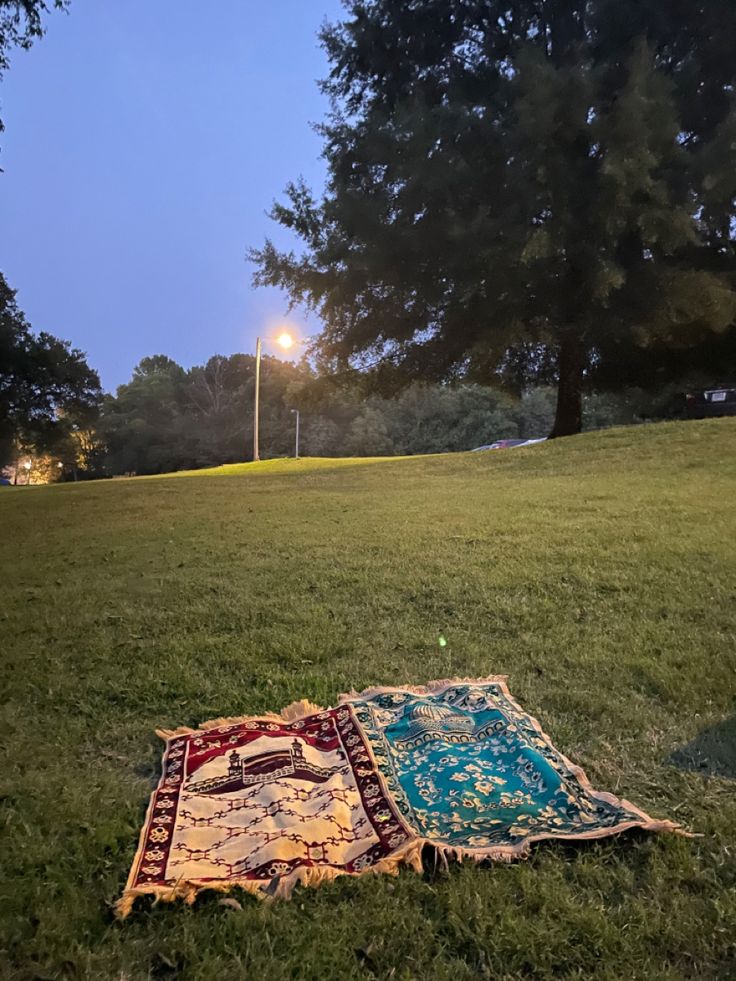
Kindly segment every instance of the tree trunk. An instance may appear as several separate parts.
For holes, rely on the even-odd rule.
[[[558,357],[558,393],[555,420],[550,439],[579,433],[582,428],[582,392],[584,365],[585,361],[583,346],[578,335],[572,331],[566,330],[561,335]]]

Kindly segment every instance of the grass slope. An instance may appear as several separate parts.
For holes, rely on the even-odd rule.
[[[736,420],[616,429],[521,450],[388,461],[277,461],[227,474],[5,490],[0,494],[4,716],[3,821],[0,926],[2,974],[11,978],[394,978],[471,979],[481,977],[707,978],[732,976],[736,963],[736,797],[728,746],[712,733],[734,733],[736,574],[734,487]],[[513,693],[598,786],[624,795],[654,815],[676,818],[703,836],[690,840],[639,834],[575,846],[541,845],[526,863],[361,879],[296,893],[293,903],[266,906],[242,895],[242,911],[203,897],[194,908],[145,905],[121,925],[110,911],[124,884],[162,748],[152,729],[277,708],[301,696],[326,705],[350,687],[508,672]],[[725,755],[720,777],[671,765],[672,753],[692,759],[704,730]],[[441,651],[436,642],[441,629],[450,643]]]

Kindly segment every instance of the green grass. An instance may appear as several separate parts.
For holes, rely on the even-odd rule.
[[[297,460],[290,458],[279,458],[251,463],[228,464],[196,470],[187,470],[161,475],[150,475],[143,478],[118,478],[126,480],[156,479],[177,477],[228,476],[275,476],[322,470],[332,470],[384,463],[394,463],[400,460],[413,459],[408,457],[369,457],[317,458],[301,457]]]
[[[3,722],[0,976],[11,978],[197,979],[382,978],[725,978],[736,972],[736,790],[733,743],[724,744],[717,776],[671,764],[670,758],[708,733],[732,733],[736,684],[736,419],[611,430],[520,450],[379,461],[280,461],[171,479],[126,480],[2,491],[2,687],[7,696]],[[241,894],[242,911],[203,896],[194,907],[142,904],[126,922],[115,922],[111,909],[124,884],[161,752],[152,729],[274,709],[302,696],[326,705],[351,687],[508,672],[512,692],[599,787],[629,798],[654,815],[674,818],[702,836],[692,839],[634,833],[602,842],[538,846],[529,862],[506,866],[455,865],[447,871],[339,881],[317,890],[297,890],[291,904],[265,905]]]

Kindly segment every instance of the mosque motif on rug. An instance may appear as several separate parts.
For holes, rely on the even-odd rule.
[[[396,873],[403,863],[422,871],[422,850],[430,845],[442,856],[509,861],[527,855],[533,842],[543,839],[586,839],[610,835],[635,827],[653,831],[681,831],[674,822],[653,819],[629,802],[592,789],[583,771],[558,751],[536,721],[512,699],[503,677],[435,682],[423,687],[377,688],[341,696],[337,707],[325,710],[308,702],[295,703],[279,714],[210,721],[197,730],[185,728],[158,733],[167,741],[159,784],[152,795],[128,882],[116,910],[125,917],[139,896],[193,901],[201,889],[224,891],[239,887],[262,897],[288,897],[297,883],[312,885],[340,876],[376,872]]]

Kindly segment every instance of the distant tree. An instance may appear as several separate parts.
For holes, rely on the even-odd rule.
[[[518,435],[522,438],[536,438],[544,436],[551,431],[555,415],[555,393],[552,387],[542,386],[526,390],[521,397],[518,410],[519,430]]]
[[[213,356],[206,364],[187,371],[163,354],[143,359],[134,370],[132,379],[105,400],[99,430],[107,448],[107,465],[110,472],[150,474],[241,461],[249,458],[252,449],[255,361],[251,355],[237,354],[229,357]],[[261,366],[261,443],[264,457],[293,453],[293,419],[288,410],[302,380],[302,368],[272,357],[264,357]]]
[[[189,464],[186,426],[182,411],[185,401],[186,371],[173,360],[162,355],[145,358],[135,367],[131,381],[119,387],[115,397],[108,396],[103,405],[100,423],[100,433],[108,448],[108,461],[112,473],[157,473],[176,470]]]
[[[17,449],[42,453],[51,451],[76,428],[94,421],[102,396],[98,374],[87,365],[84,354],[69,344],[45,332],[34,334],[16,302],[16,293],[0,273],[0,466],[13,458]]]
[[[339,451],[357,455],[405,455],[462,451],[502,438],[518,436],[519,401],[500,390],[476,385],[449,386],[436,384],[414,383],[394,397],[384,398],[374,395],[355,403],[350,421],[343,421],[342,434],[338,442]]]
[[[321,415],[307,415],[301,422],[301,446],[302,454],[306,456],[324,457],[339,456],[343,451],[340,429],[334,421],[326,416]]]
[[[255,368],[255,359],[252,355],[236,354],[227,358],[219,356],[210,359],[204,367],[192,368],[186,395],[194,408],[193,429],[199,442],[201,462],[234,462],[249,458],[252,450]],[[297,399],[303,378],[303,368],[270,356],[264,356],[261,363],[260,396],[260,424],[261,448],[264,456],[286,455],[293,450],[293,419],[288,412],[293,399]]]
[[[233,355],[230,359],[219,355],[209,359],[204,366],[197,366],[190,371],[186,391],[186,396],[192,416],[190,429],[197,443],[197,466],[241,460],[250,449],[249,435],[252,431],[252,412],[254,373],[254,358],[249,355]]]
[[[637,393],[628,390],[615,393],[604,392],[600,393],[595,392],[586,395],[583,400],[583,430],[595,430],[617,425],[631,425],[641,421],[637,413],[638,405]]]
[[[345,437],[344,446],[345,455],[354,456],[376,456],[391,455],[395,454],[395,448],[384,413],[376,405],[367,405],[356,417],[351,424]]]
[[[287,186],[287,203],[275,205],[272,217],[302,239],[303,254],[280,252],[270,241],[250,254],[257,264],[255,283],[283,287],[294,301],[316,308],[323,320],[322,354],[338,363],[388,357],[409,375],[442,379],[511,370],[523,384],[538,367],[556,380],[558,394],[553,436],[581,430],[583,384],[593,365],[637,356],[638,349],[690,348],[731,327],[736,313],[736,110],[736,4],[729,0],[487,0],[346,0],[347,18],[321,34],[332,68],[323,88],[334,106],[322,132],[328,171],[326,192],[318,200],[301,181]]]
[[[425,383],[414,383],[393,399],[375,401],[387,418],[394,445],[394,452],[401,454],[434,453],[467,450],[500,438],[508,438],[518,436],[517,400],[499,390],[477,385],[429,385]]]
[[[0,81],[10,64],[10,52],[13,46],[28,50],[35,40],[44,34],[43,16],[51,7],[61,10],[67,9],[70,0],[9,0],[0,0]],[[0,133],[5,129],[1,118],[0,119]]]
[[[102,439],[96,422],[80,420],[71,428],[66,437],[62,439],[54,446],[53,455],[55,470],[53,480],[72,481],[101,478],[107,476],[107,447]]]

